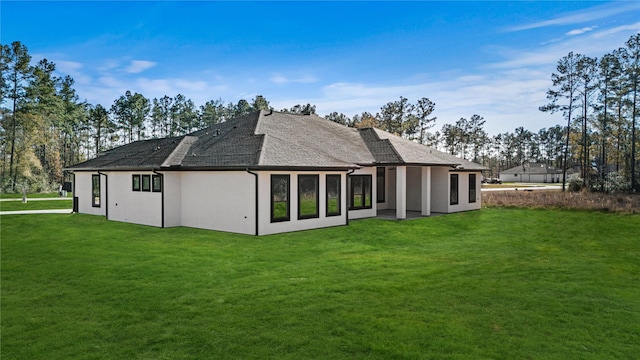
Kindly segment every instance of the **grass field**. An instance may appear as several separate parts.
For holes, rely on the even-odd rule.
[[[334,359],[633,359],[640,353],[640,216],[581,211],[492,208],[479,211],[397,222],[374,219],[352,221],[349,226],[258,237],[184,228],[162,229],[108,221],[101,217],[82,215],[1,216],[1,359]]]
[[[62,209],[72,209],[72,199],[65,198],[64,200],[48,200],[28,201],[27,203],[23,203],[20,201],[4,201],[0,202],[0,211],[10,211],[33,210],[39,210]]]

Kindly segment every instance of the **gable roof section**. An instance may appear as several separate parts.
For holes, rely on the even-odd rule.
[[[168,159],[184,138],[185,137],[175,137],[173,138],[154,139],[148,140],[138,141],[111,149],[90,160],[69,167],[70,170],[91,170],[114,169],[118,170],[159,168]]]
[[[95,158],[68,168],[72,170],[107,170],[176,169],[232,169],[261,168],[265,169],[302,168],[349,169],[378,164],[393,165],[424,165],[461,166],[470,170],[483,170],[481,166],[375,128],[357,130],[344,126],[314,115],[302,115],[274,112],[261,111],[248,114],[181,137],[139,141],[110,150]]]
[[[527,164],[517,166],[500,172],[500,174],[557,174],[562,173],[562,170],[553,167],[543,163],[525,163]]]

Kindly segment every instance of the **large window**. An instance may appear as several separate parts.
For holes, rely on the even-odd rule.
[[[298,219],[319,218],[319,175],[298,175]]]
[[[97,175],[92,175],[92,206],[95,207],[100,207],[101,194],[100,187],[100,176],[99,174]]]
[[[142,191],[147,191],[147,192],[151,191],[151,176],[149,175],[142,175]]]
[[[351,175],[350,178],[350,209],[367,209],[372,208],[372,187],[371,189],[372,175]]]
[[[271,175],[271,222],[290,221],[290,204],[289,200],[290,184],[290,175]]]
[[[153,175],[152,178],[152,191],[155,192],[161,192],[162,190],[162,176],[158,175]]]
[[[458,189],[459,179],[459,175],[457,174],[451,174],[450,177],[450,205],[455,205],[459,203],[459,194]]]
[[[132,175],[132,191],[140,191],[141,189],[141,175]]]
[[[341,175],[326,175],[326,216],[337,216],[341,214]]]
[[[476,174],[469,174],[469,203],[475,203],[476,201]]]
[[[385,201],[385,168],[383,167],[377,167],[376,172],[376,180],[377,192],[376,190],[377,198],[377,203],[384,203]]]

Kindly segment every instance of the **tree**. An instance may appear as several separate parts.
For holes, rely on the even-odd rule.
[[[428,135],[428,130],[432,128],[435,124],[437,117],[430,117],[434,110],[436,104],[428,98],[424,97],[419,99],[415,107],[416,116],[419,122],[419,142],[424,145],[427,141]]]
[[[115,124],[111,120],[107,110],[101,105],[99,104],[94,107],[90,107],[88,120],[90,128],[93,129],[94,150],[96,155],[105,150],[106,137],[114,133],[116,129]]]
[[[619,78],[621,72],[619,59],[614,54],[606,54],[600,61],[598,65],[599,73],[599,80],[598,84],[599,94],[599,98],[601,105],[596,108],[602,111],[597,118],[598,127],[600,132],[601,153],[600,164],[600,176],[603,181],[607,173],[607,140],[611,137],[610,126],[610,119],[609,106],[615,97],[616,82]],[[604,181],[601,183],[604,185]]]
[[[597,59],[584,56],[577,61],[577,70],[580,81],[578,91],[582,104],[582,121],[581,125],[582,135],[581,169],[585,187],[589,185],[590,172],[589,171],[591,167],[589,150],[590,146],[589,133],[589,115],[588,111],[593,107],[592,99],[597,87],[596,79],[598,74],[597,71]]]
[[[565,145],[563,157],[563,175],[562,190],[566,191],[566,171],[568,167],[567,159],[569,151],[569,140],[571,132],[572,115],[576,105],[576,98],[578,94],[579,79],[578,68],[578,63],[584,55],[571,53],[559,60],[556,68],[557,72],[552,74],[552,83],[553,88],[547,91],[547,98],[552,102],[539,108],[540,111],[554,113],[561,110],[567,119],[567,125],[565,139]]]
[[[206,127],[223,122],[225,119],[226,114],[226,110],[224,106],[224,102],[221,98],[217,100],[212,100],[208,101],[200,107],[200,115],[201,119],[200,122],[204,128]]]
[[[140,94],[136,93],[132,95],[130,91],[126,90],[125,95],[120,96],[114,103],[111,108],[111,112],[114,116],[119,127],[124,130],[125,137],[124,138],[125,143],[133,141],[133,137],[134,129],[137,134],[137,139],[140,140],[144,137],[143,131],[145,127],[145,122],[150,110],[149,100]]]
[[[270,110],[271,108],[268,101],[267,102],[266,98],[261,95],[257,95],[252,101],[251,105],[252,111],[266,110]]]
[[[640,85],[640,33],[633,36],[626,42],[622,52],[623,70],[627,79],[627,86],[628,90],[631,95],[631,152],[630,156],[631,188],[637,191],[640,190],[640,187],[637,181],[636,166],[636,119],[638,115],[638,109],[637,105],[638,97],[638,92]]]
[[[410,119],[412,123],[405,123],[405,121],[409,120],[409,116],[413,110],[413,106],[408,101],[408,99],[401,96],[400,100],[388,103],[381,107],[380,116],[380,123],[381,129],[399,136],[415,134],[417,127],[417,122],[414,118]]]
[[[15,191],[16,179],[17,174],[14,165],[16,141],[16,137],[19,125],[19,103],[25,96],[25,90],[27,82],[31,79],[33,70],[30,65],[31,57],[28,53],[26,46],[22,45],[18,40],[9,45],[3,45],[1,54],[2,84],[2,103],[7,98],[11,99],[12,106],[11,115],[9,116],[10,124],[3,124],[4,129],[9,128],[10,132],[9,178],[14,180],[11,185],[11,189]],[[6,120],[6,117],[2,120]]]
[[[339,124],[347,126],[352,121],[347,116],[341,113],[333,112],[325,116],[325,119],[335,122]]]
[[[308,114],[306,115],[316,114],[316,106],[308,103],[309,104],[304,105],[298,104],[294,106],[289,109],[282,109],[281,112],[297,114]]]

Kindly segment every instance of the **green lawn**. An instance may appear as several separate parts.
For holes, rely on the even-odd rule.
[[[491,208],[470,212],[400,222],[374,219],[351,221],[349,226],[259,237],[183,228],[162,229],[108,221],[101,217],[74,214],[1,216],[1,359],[359,359],[634,359],[640,352],[640,216],[578,211]]]
[[[28,201],[27,203],[23,203],[20,201],[4,201],[0,202],[0,211],[9,211],[32,210],[39,210],[62,209],[72,209],[72,199],[65,198],[64,200],[48,200]]]
[[[59,195],[56,191],[51,193],[45,193],[27,194],[27,199],[34,198],[55,198],[59,197]],[[23,198],[21,193],[0,193],[0,199],[19,199]],[[68,198],[72,198],[72,193],[68,191],[67,196]]]

